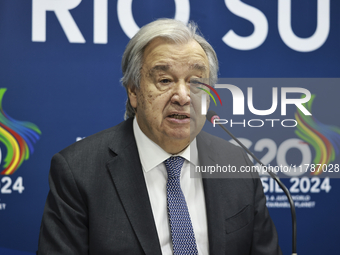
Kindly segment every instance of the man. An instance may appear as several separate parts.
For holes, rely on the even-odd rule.
[[[122,82],[126,89],[128,96],[126,116],[127,120],[112,128],[98,133],[72,145],[54,156],[52,160],[49,180],[51,189],[47,199],[40,233],[38,254],[222,254],[239,255],[246,254],[281,254],[275,228],[268,214],[260,179],[250,175],[240,179],[229,178],[215,179],[190,178],[190,167],[197,165],[234,165],[238,167],[251,164],[247,156],[237,147],[201,131],[206,118],[200,114],[200,93],[193,93],[192,79],[209,79],[212,84],[217,80],[218,63],[214,49],[197,33],[194,23],[187,26],[176,20],[161,19],[144,26],[130,41],[125,51],[122,62],[123,75]]]

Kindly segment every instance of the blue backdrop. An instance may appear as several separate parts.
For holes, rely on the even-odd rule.
[[[327,0],[223,0],[197,1],[181,0],[110,0],[1,0],[0,5],[0,91],[1,98],[0,135],[0,254],[33,254],[37,248],[40,223],[48,190],[48,176],[50,160],[55,153],[79,139],[117,124],[123,120],[126,96],[125,90],[120,83],[121,74],[120,63],[126,44],[139,27],[161,17],[175,17],[185,22],[189,19],[197,22],[204,36],[216,50],[220,64],[219,76],[233,78],[338,78],[340,68],[340,24],[339,20],[340,2]],[[318,175],[311,178],[283,179],[294,195],[297,203],[298,239],[298,254],[338,254],[336,246],[340,223],[336,216],[340,213],[340,183],[338,179],[325,179]],[[261,158],[270,151],[275,154],[268,163],[272,165],[279,164],[280,146],[289,139],[301,139],[293,129],[270,132],[248,128],[234,127],[232,131],[248,142],[250,148]],[[336,80],[320,80],[307,89],[316,95],[313,105],[313,115],[325,124],[340,127],[338,97],[340,90]],[[290,211],[284,205],[282,194],[269,180],[263,177],[264,186],[270,212],[279,232],[280,242],[284,254],[291,253],[291,228]],[[294,148],[285,152],[289,164],[300,164],[301,160],[289,162],[290,154],[302,154]],[[254,95],[268,92],[264,87],[244,84],[245,87],[254,87]],[[313,161],[318,151],[311,145],[307,143]],[[294,119],[295,108],[289,108],[286,119]],[[339,164],[339,156],[334,153],[332,164]],[[216,134],[229,139],[222,133],[212,130]],[[301,87],[308,87],[304,79]],[[244,116],[247,120],[256,118]]]

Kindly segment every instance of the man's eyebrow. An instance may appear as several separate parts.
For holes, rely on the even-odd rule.
[[[191,65],[190,64],[190,69],[198,70],[201,71],[206,71],[207,69],[206,65],[198,63],[196,63]]]
[[[170,65],[157,65],[153,67],[149,70],[149,75],[151,75],[151,76],[155,73],[153,72],[159,71],[163,71],[165,72],[169,70],[170,69]]]

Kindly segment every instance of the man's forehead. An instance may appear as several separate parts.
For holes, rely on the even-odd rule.
[[[143,69],[148,72],[161,71],[168,71],[172,69],[179,68],[184,68],[194,70],[199,70],[204,71],[209,70],[209,62],[207,56],[205,52],[199,43],[193,39],[187,42],[181,43],[176,43],[165,40],[161,38],[154,38],[148,45],[145,49],[143,55]]]

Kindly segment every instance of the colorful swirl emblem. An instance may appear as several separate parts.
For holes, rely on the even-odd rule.
[[[320,164],[320,166],[329,164],[334,161],[336,157],[339,153],[340,147],[340,128],[333,126],[324,124],[319,121],[314,117],[305,115],[298,109],[295,115],[296,120],[298,123],[297,128],[295,131],[296,135],[304,141],[309,144],[314,148],[315,152],[315,157],[313,161],[314,165]],[[312,104],[316,95],[313,94],[310,99],[307,103],[303,104],[308,111],[312,113]],[[313,175],[318,175],[322,173],[322,168],[318,167],[315,172],[312,172]]]
[[[6,148],[6,155],[3,159],[1,163],[3,168],[1,175],[11,175],[20,167],[24,160],[28,160],[30,155],[34,152],[33,144],[37,142],[41,133],[38,127],[34,124],[30,122],[24,121],[18,121],[10,117],[3,109],[2,103],[3,97],[7,89],[5,88],[0,88],[0,141]],[[2,155],[0,150],[0,160]]]

